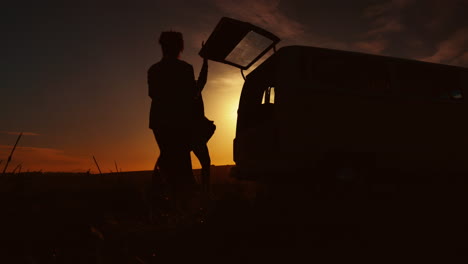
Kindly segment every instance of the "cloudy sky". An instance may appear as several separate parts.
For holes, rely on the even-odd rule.
[[[2,169],[19,132],[25,132],[10,166],[11,170],[20,163],[25,170],[62,171],[96,171],[91,156],[95,156],[106,173],[113,168],[115,160],[124,171],[152,169],[159,152],[148,124],[150,99],[147,95],[146,70],[161,58],[161,54],[157,41],[161,31],[174,30],[183,32],[186,45],[182,58],[193,65],[197,76],[202,61],[198,54],[202,41],[207,39],[221,17],[226,16],[255,24],[279,36],[282,40],[278,46],[303,45],[364,52],[468,67],[468,0],[355,0],[351,1],[333,0],[322,1],[304,0],[266,0],[136,1],[121,3],[114,1],[37,1],[32,4],[15,1],[2,5],[1,27],[2,31],[0,85],[0,157]],[[208,82],[203,93],[207,117],[215,121],[218,129],[209,144],[214,165],[232,164],[232,141],[234,137],[237,105],[243,81],[238,69],[210,61]],[[194,157],[193,162],[195,168],[200,166]]]

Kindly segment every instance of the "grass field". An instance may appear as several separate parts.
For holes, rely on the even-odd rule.
[[[440,181],[435,178],[402,177],[398,180],[376,180],[371,183],[291,183],[286,176],[282,182],[266,187],[254,182],[239,181],[229,177],[230,166],[212,166],[212,192],[208,198],[196,192],[193,196],[191,209],[184,214],[163,209],[168,205],[161,201],[155,206],[151,193],[151,171],[129,172],[108,174],[30,173],[6,175],[2,178],[1,201],[2,214],[1,221],[1,263],[163,263],[176,261],[188,261],[209,263],[231,261],[302,261],[305,257],[311,261],[341,261],[355,259],[379,262],[386,260],[401,261],[404,256],[415,260],[439,258],[445,260],[454,257],[464,257],[468,251],[466,216],[467,186],[464,175]]]
[[[128,172],[105,174],[71,173],[34,173],[6,174],[2,180],[1,201],[4,214],[1,219],[2,233],[1,238],[6,246],[2,248],[0,257],[6,257],[10,263],[11,259],[27,263],[150,263],[156,259],[167,259],[181,246],[177,245],[188,239],[195,232],[199,232],[207,226],[208,216],[213,210],[219,213],[225,209],[215,209],[220,203],[229,206],[235,205],[239,209],[241,204],[247,206],[241,210],[248,210],[255,195],[254,184],[246,182],[239,182],[228,176],[230,166],[213,166],[211,179],[212,189],[210,197],[202,199],[200,193],[194,195],[193,200],[195,209],[181,221],[182,215],[164,216],[163,224],[159,210],[152,208],[151,189],[151,171]],[[194,174],[199,177],[200,171],[195,169]],[[199,234],[202,241],[204,235]],[[200,244],[194,243],[193,248]]]

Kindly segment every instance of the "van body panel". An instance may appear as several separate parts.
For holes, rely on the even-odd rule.
[[[252,175],[261,174],[286,173],[293,168],[307,170],[341,159],[363,159],[362,163],[372,167],[410,171],[468,172],[468,128],[463,121],[467,111],[463,96],[464,90],[467,86],[468,72],[465,68],[389,57],[311,47],[289,46],[280,49],[247,76],[240,98],[236,132],[234,159],[239,172]],[[262,104],[263,95],[269,87],[274,87],[274,104]]]

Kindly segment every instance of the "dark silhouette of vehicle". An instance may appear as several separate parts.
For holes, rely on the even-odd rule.
[[[464,125],[468,108],[463,94],[468,86],[468,69],[459,67],[384,56],[306,46],[286,46],[277,51],[246,76],[239,103],[236,136],[234,140],[234,159],[236,166],[233,175],[245,179],[255,179],[261,177],[292,176],[294,171],[303,172],[318,169],[345,178],[360,172],[379,169],[421,173],[426,172],[468,172],[468,126]],[[280,41],[276,36],[248,23],[223,17],[200,53],[202,56],[238,67],[244,71]]]

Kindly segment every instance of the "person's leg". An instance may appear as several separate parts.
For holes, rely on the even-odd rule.
[[[153,132],[154,136],[159,148],[160,152],[159,156],[156,162],[154,168],[155,173],[157,169],[163,170],[166,169],[168,163],[166,155],[167,155],[170,149],[170,142],[164,130],[158,129],[154,129]]]
[[[167,127],[163,127],[153,131],[160,150],[160,155],[155,168],[156,169],[154,175],[158,177],[155,182],[160,184],[154,188],[158,191],[162,190],[163,179],[165,179],[173,204],[174,207],[179,199],[177,197],[183,191],[179,189],[183,183],[184,170],[180,169],[186,166],[187,161],[181,161],[181,157],[183,157],[183,146],[177,136],[177,130]],[[185,166],[181,164],[185,162]]]
[[[165,155],[170,172],[169,176],[171,180],[172,191],[175,204],[177,211],[185,213],[188,209],[190,200],[192,199],[193,189],[195,184],[191,162],[189,142],[185,131],[179,128],[171,130],[170,139],[170,145]]]
[[[170,146],[164,132],[159,129],[158,130],[154,129],[153,133],[160,151],[159,156],[155,164],[152,179],[151,191],[152,215],[151,217],[156,217],[151,220],[162,221],[166,221],[165,215],[174,208],[175,205],[173,199],[166,200],[167,198],[172,196],[172,185],[170,181],[170,172],[166,158],[167,153]]]
[[[201,178],[203,188],[208,192],[209,192],[210,180],[210,173],[211,161],[208,148],[206,144],[195,144],[193,147],[193,151],[195,155],[198,159],[199,160],[202,167],[201,172],[202,170],[202,180]]]

